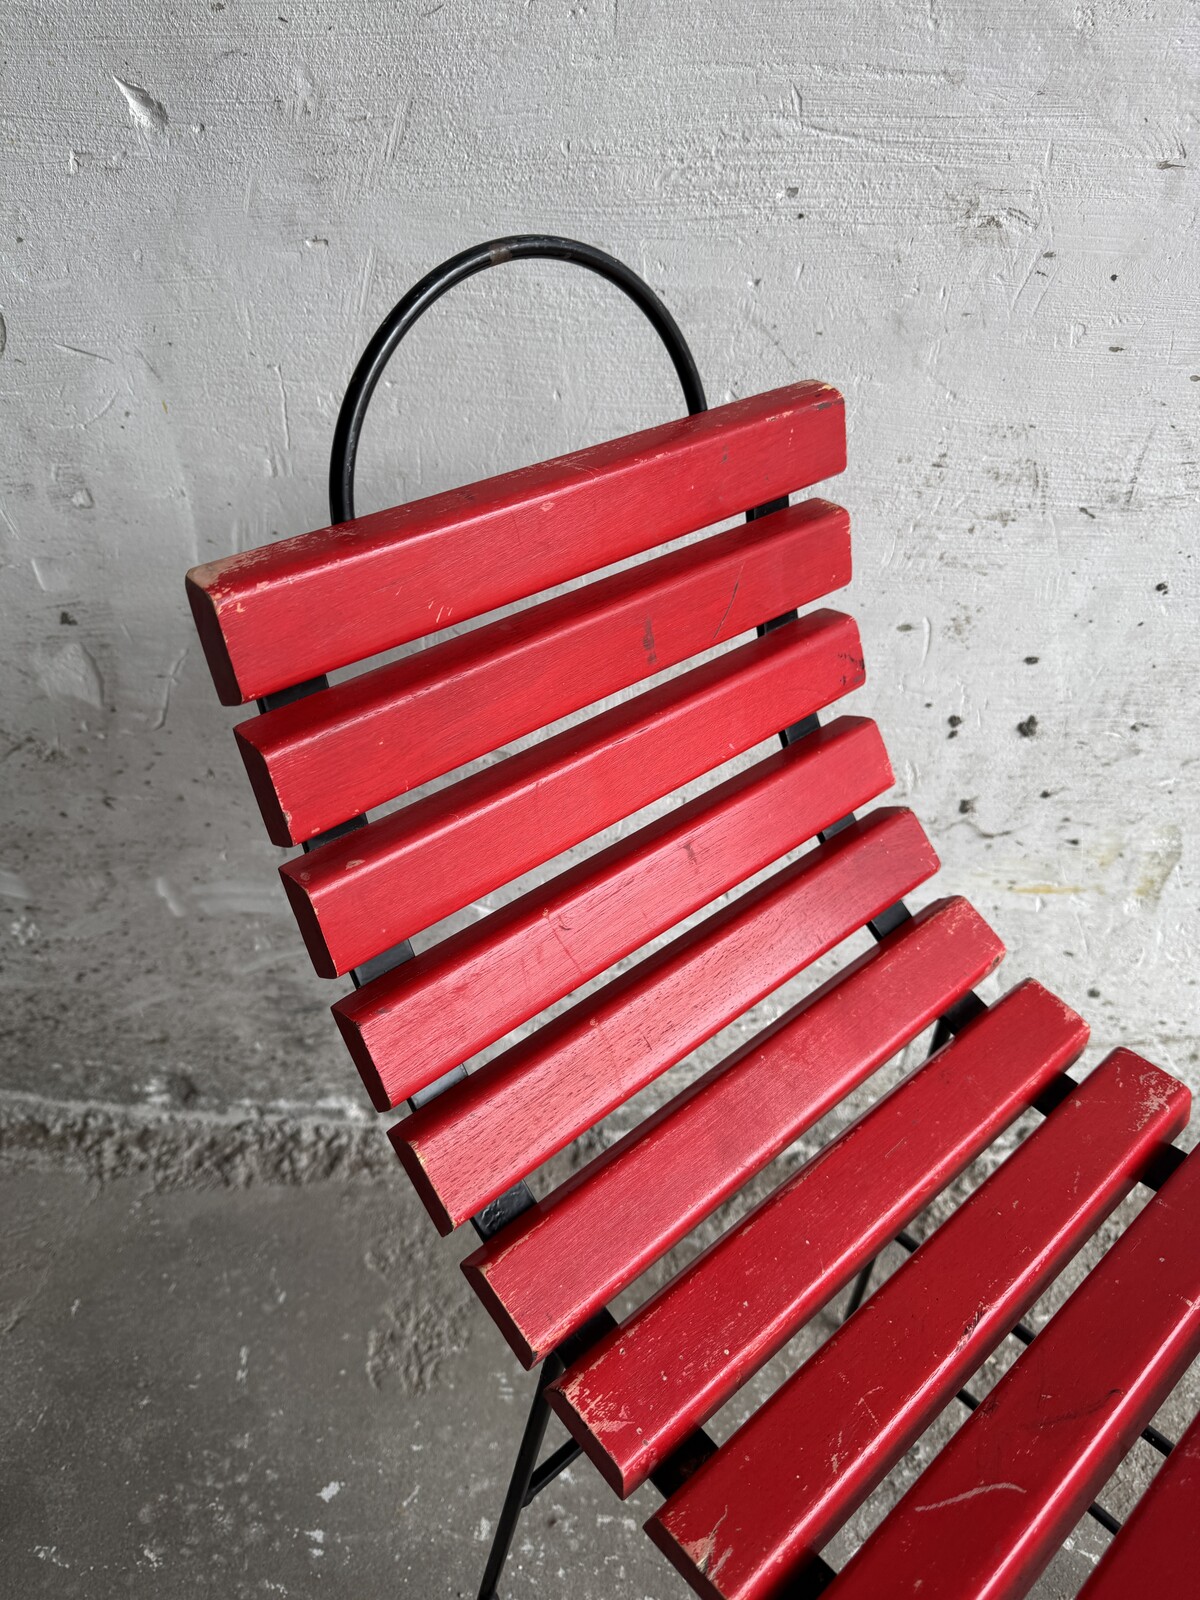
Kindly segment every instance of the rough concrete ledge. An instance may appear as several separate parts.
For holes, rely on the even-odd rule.
[[[295,1186],[335,1179],[377,1178],[394,1173],[396,1163],[379,1124],[319,1113],[283,1113],[258,1106],[223,1113],[131,1107],[113,1103],[53,1100],[30,1094],[0,1094],[0,1163],[65,1170],[100,1182],[141,1176],[156,1190],[202,1187],[245,1188],[258,1183]]]

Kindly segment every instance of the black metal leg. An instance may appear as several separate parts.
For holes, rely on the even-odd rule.
[[[871,1258],[860,1270],[853,1286],[843,1317],[843,1322],[856,1312],[865,1297],[877,1258]]]
[[[537,1385],[480,1588],[478,1600],[498,1600],[498,1584],[509,1553],[521,1512],[528,1501],[528,1492],[535,1472],[550,1414],[549,1406],[544,1394],[545,1385],[557,1374],[553,1371],[544,1371],[538,1376]]]

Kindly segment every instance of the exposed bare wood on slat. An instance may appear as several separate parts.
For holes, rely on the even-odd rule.
[[[796,1007],[782,1027],[768,1031],[704,1075],[463,1263],[468,1276],[522,1362],[528,1366],[562,1341],[861,1081],[963,996],[998,958],[1000,946],[969,913],[951,904],[923,913]]]
[[[1172,1079],[1124,1051],[1105,1061],[727,1443],[647,1524],[647,1531],[700,1594],[725,1600],[766,1600],[787,1591],[837,1531],[1129,1190],[1154,1150],[1186,1121],[1189,1096]],[[1053,1031],[1027,1000],[1012,1017],[1019,1025],[1014,1051],[1034,1055],[1051,1045]],[[1076,1354],[1083,1364],[1093,1361],[1093,1346],[1085,1337]],[[866,1169],[862,1179],[872,1195],[883,1173]],[[997,1017],[1024,992],[1019,990],[990,1015]],[[789,1467],[783,1492],[778,1465],[785,1456]],[[1009,1479],[1008,1466],[998,1461],[997,1479]]]
[[[390,1136],[416,1187],[443,1232],[463,1221],[744,1011],[937,869],[937,858],[912,813],[888,808],[850,827],[677,938],[396,1126]]]
[[[538,1012],[887,788],[893,777],[878,729],[865,719],[844,717],[735,776],[338,1001],[333,1013],[377,1110],[396,1105]]]
[[[1159,1597],[1163,1600],[1181,1600],[1200,1582],[1200,1418],[1196,1419],[1183,1435],[1078,1596],[1078,1600],[1130,1600],[1140,1594]]]
[[[235,731],[271,839],[281,846],[309,838],[506,743],[844,585],[851,576],[849,520],[842,508],[814,499],[618,573],[247,721]]]
[[[281,876],[315,966],[325,976],[344,972],[732,757],[861,684],[864,672],[857,627],[848,616],[822,609],[769,633],[393,813],[282,866]]]
[[[227,705],[253,699],[437,631],[802,488],[842,471],[846,462],[842,396],[827,385],[807,381],[530,467],[197,567],[187,577],[189,600],[218,693]]]
[[[1200,1349],[1200,1160],[1193,1155],[1180,1166],[845,1568],[829,1592],[837,1600],[919,1591],[923,1600],[1012,1600],[1025,1594]],[[1142,1113],[1149,1123],[1163,1118],[1164,1100],[1187,1092],[1132,1055],[1143,1073]]]

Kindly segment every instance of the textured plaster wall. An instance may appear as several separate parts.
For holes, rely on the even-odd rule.
[[[2,55],[0,577],[4,685],[0,711],[0,962],[7,1041],[0,1110],[17,1146],[69,1155],[94,1169],[153,1166],[164,1176],[303,1176],[381,1159],[377,1132],[345,1128],[361,1099],[325,1008],[334,991],[308,975],[228,731],[191,633],[180,580],[190,564],[323,523],[326,453],[340,389],[373,324],[418,274],[476,239],[536,227],[593,240],[645,272],[686,329],[714,400],[816,375],[847,393],[852,468],[833,492],[854,514],[858,574],[849,600],[862,622],[872,677],[853,707],[879,717],[897,761],[899,785],[943,851],[942,887],[968,893],[1009,941],[1008,980],[1035,973],[1094,1019],[1097,1044],[1132,1043],[1197,1084],[1197,571],[1197,15],[1191,1],[837,5],[435,0],[406,3],[13,4],[6,9]],[[395,365],[367,431],[358,502],[366,510],[665,419],[679,409],[668,364],[614,292],[565,268],[515,266],[468,285],[427,319]]]

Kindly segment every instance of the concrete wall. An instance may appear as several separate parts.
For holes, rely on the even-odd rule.
[[[328,442],[341,389],[373,325],[414,278],[467,243],[538,228],[590,239],[640,268],[679,317],[717,401],[816,374],[847,393],[852,467],[835,491],[855,515],[858,613],[872,676],[853,707],[879,717],[896,758],[899,785],[944,853],[936,892],[965,891],[1009,941],[1005,984],[1034,973],[1094,1019],[1096,1047],[1132,1043],[1197,1085],[1197,575],[1197,14],[1192,0],[877,0],[872,4],[611,0],[89,1],[9,0],[0,25],[0,314],[0,964],[5,1042],[0,1085],[0,1505],[0,1564],[14,1595],[151,1596],[473,1594],[522,1417],[526,1387],[455,1266],[456,1244],[435,1239],[365,1104],[299,942],[182,599],[191,564],[323,523]],[[381,390],[361,459],[360,509],[415,496],[677,415],[675,380],[650,335],[612,291],[567,268],[512,266],[466,286],[422,324]],[[590,1469],[576,1469],[523,1522],[512,1592],[533,1596],[682,1593],[640,1531],[649,1492],[620,1509]],[[949,1411],[837,1542],[838,1563],[955,1424]],[[711,1424],[720,1438],[831,1326],[827,1312]],[[1087,1524],[1069,1538],[1037,1595],[1074,1594],[1102,1544]],[[1103,1492],[1125,1516],[1150,1471],[1143,1452]],[[1176,1436],[1198,1404],[1189,1378],[1157,1419]],[[700,1053],[710,1061],[783,1002],[777,996]],[[1079,1267],[1030,1313],[1039,1326]]]
[[[350,1070],[299,945],[183,604],[181,574],[192,563],[322,523],[328,440],[343,381],[376,320],[415,277],[468,242],[533,227],[591,239],[645,272],[688,332],[715,400],[816,374],[848,397],[852,469],[836,491],[856,517],[857,610],[873,676],[855,706],[879,717],[897,759],[900,786],[944,851],[942,886],[971,895],[1010,943],[1010,978],[1035,973],[1094,1018],[1099,1044],[1132,1043],[1196,1083],[1196,961],[1197,587],[1196,12],[1189,2],[838,5],[432,0],[401,4],[95,3],[78,10],[18,0],[8,8],[0,96],[6,139],[0,220],[4,254],[0,527],[3,980],[8,1043],[0,1103],[12,1143],[89,1165],[157,1164],[161,1175],[304,1176],[378,1155]],[[469,285],[427,320],[395,366],[369,426],[359,490],[366,510],[675,415],[679,405],[668,365],[616,294],[565,268],[515,266]]]

